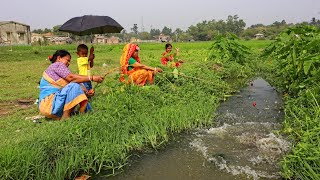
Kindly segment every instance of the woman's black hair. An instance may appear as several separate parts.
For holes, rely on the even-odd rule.
[[[71,57],[70,53],[68,51],[64,50],[57,50],[49,59],[51,62],[52,63],[56,62],[58,56],[60,56],[62,58],[68,55]]]
[[[172,47],[172,44],[168,43],[165,45],[165,49],[169,48],[167,47]]]

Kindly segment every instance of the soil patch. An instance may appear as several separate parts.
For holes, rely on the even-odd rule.
[[[7,102],[0,102],[0,117],[3,117],[11,114],[19,110],[23,110],[31,108],[34,104],[35,102],[35,100],[31,99],[18,99],[18,100]]]

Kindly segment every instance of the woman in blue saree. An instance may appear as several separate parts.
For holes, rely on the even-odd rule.
[[[40,84],[39,109],[41,114],[47,117],[59,120],[69,118],[75,107],[79,104],[80,105],[79,112],[85,112],[91,109],[91,107],[88,103],[88,99],[87,96],[94,96],[94,90],[87,91],[85,87],[80,83],[91,81],[97,82],[99,83],[103,81],[103,77],[99,76],[84,76],[76,74],[71,73],[68,67],[70,63],[71,59],[70,53],[65,50],[57,50],[54,55],[50,57],[51,64],[44,72]]]

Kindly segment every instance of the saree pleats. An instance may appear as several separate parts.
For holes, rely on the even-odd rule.
[[[80,103],[80,112],[84,112],[88,104],[88,98],[84,93],[81,87],[78,83],[74,83],[72,82],[68,84],[64,83],[62,79],[56,81],[52,80],[48,75],[44,75],[40,82],[40,99],[39,109],[41,114],[47,117],[52,118],[57,118],[61,117],[64,111],[72,109]]]

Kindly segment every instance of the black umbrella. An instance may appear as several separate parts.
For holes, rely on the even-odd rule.
[[[59,31],[69,32],[70,33],[81,36],[86,35],[96,34],[115,33],[120,33],[123,28],[120,24],[110,17],[108,16],[99,16],[89,15],[85,15],[80,17],[75,17],[69,20],[62,25],[59,29]]]

